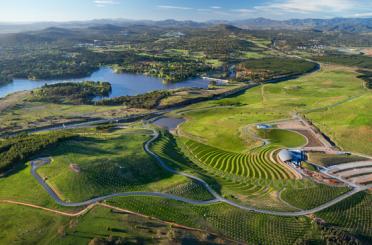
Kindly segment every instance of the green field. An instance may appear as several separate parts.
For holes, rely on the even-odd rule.
[[[52,241],[61,236],[58,233],[59,228],[67,224],[68,218],[52,214],[26,207],[4,204],[0,204],[0,240],[2,244],[9,244],[13,243],[24,244],[51,244]]]
[[[363,153],[368,153],[372,146],[368,136],[371,129],[370,120],[367,107],[372,93],[363,87],[363,81],[357,78],[358,73],[342,67],[332,66],[323,66],[319,72],[305,76],[301,78],[277,84],[269,84],[251,89],[241,95],[225,99],[201,103],[189,107],[189,112],[184,108],[181,114],[189,120],[180,127],[183,135],[225,150],[237,152],[244,152],[252,144],[252,140],[245,140],[242,136],[242,127],[251,124],[289,118],[296,112],[304,114],[323,130],[324,127],[333,139],[347,150],[353,150],[360,146],[359,150]],[[227,103],[225,102],[240,104],[240,106],[218,107]],[[350,128],[355,134],[345,134]],[[341,125],[346,125],[353,122],[347,129]],[[341,115],[336,115],[338,110]],[[351,100],[358,96],[362,97]]]
[[[291,148],[292,147],[297,147],[305,145],[307,141],[306,140],[303,136],[293,131],[290,131],[278,129],[270,129],[266,130],[259,130],[259,136],[264,139],[268,139],[273,144],[277,144],[282,146]]]
[[[358,97],[338,106],[315,111],[307,114],[307,117],[313,121],[315,125],[331,137],[339,146],[348,151],[372,155],[372,143],[371,139],[372,131],[372,115],[370,112],[370,102],[372,99],[372,92],[368,92],[360,97]]]
[[[0,200],[9,200],[30,203],[50,208],[54,208],[62,210],[73,210],[74,208],[61,207],[55,203],[55,202],[47,193],[37,181],[30,173],[30,166],[28,165],[23,168],[12,174],[4,178],[0,178]]]
[[[289,211],[313,208],[335,198],[348,190],[318,184],[308,179],[300,179],[286,167],[275,162],[275,154],[281,147],[296,147],[306,144],[304,137],[294,132],[276,129],[258,131],[257,136],[270,140],[271,144],[257,147],[261,140],[245,133],[245,129],[254,127],[257,123],[289,118],[295,113],[303,114],[328,134],[341,146],[348,150],[358,149],[368,154],[369,144],[368,134],[348,135],[348,143],[342,130],[369,132],[371,126],[366,105],[370,95],[362,86],[362,82],[355,77],[356,73],[336,67],[327,67],[317,73],[292,81],[276,84],[269,84],[251,89],[240,95],[234,97],[192,105],[176,114],[185,116],[188,120],[182,125],[178,137],[162,132],[160,138],[150,146],[167,164],[176,169],[187,172],[202,178],[224,197],[241,204],[268,210]],[[171,174],[160,167],[156,161],[143,150],[143,144],[151,138],[151,131],[131,128],[120,128],[103,127],[99,128],[72,130],[76,136],[38,155],[51,157],[52,162],[37,171],[64,201],[83,201],[94,197],[118,192],[139,191],[158,191],[197,200],[209,200],[213,197],[199,184],[184,177]],[[141,197],[107,199],[107,203],[165,220],[209,231],[231,239],[254,244],[292,244],[309,237],[319,242],[319,232],[307,217],[289,218],[252,213],[234,208],[226,204],[194,205],[158,198]],[[144,241],[156,243],[150,234],[157,231],[148,224],[146,233],[131,229],[122,216],[105,209],[97,208],[80,218],[68,219],[34,210],[1,204],[0,208],[6,216],[16,212],[37,219],[34,224],[29,224],[28,233],[20,233],[17,227],[22,225],[21,216],[4,223],[2,227],[9,227],[10,233],[0,235],[4,241],[23,239],[32,233],[31,241],[38,240],[43,235],[42,243],[56,243],[67,244],[73,241],[88,242],[96,237],[119,236],[128,241]],[[0,198],[31,203],[56,209],[71,211],[75,209],[59,207],[54,202],[30,174],[30,167],[26,166],[5,178],[0,178]],[[346,201],[319,213],[320,217],[363,237],[370,237],[368,223],[358,216],[365,213],[370,202],[368,196],[363,196],[362,200],[353,205]],[[350,209],[345,220],[337,220],[334,213],[346,208]],[[360,225],[356,226],[346,218],[360,220]],[[350,124],[349,128],[342,128],[343,124]],[[358,147],[359,141],[366,145]]]
[[[246,133],[246,129],[262,122],[274,122],[279,119],[291,118],[296,112],[312,119],[312,115],[329,111],[349,105],[351,109],[357,97],[364,98],[370,97],[370,92],[363,87],[363,83],[352,70],[334,66],[323,66],[321,71],[298,79],[276,84],[269,84],[251,89],[240,95],[216,101],[205,102],[180,110],[177,114],[186,117],[187,121],[180,126],[178,145],[187,156],[197,165],[196,169],[216,179],[219,184],[219,189],[223,195],[236,201],[255,206],[264,207],[268,209],[283,210],[291,209],[286,204],[304,209],[311,208],[333,199],[348,189],[344,188],[335,188],[322,186],[306,179],[296,180],[291,172],[271,160],[272,152],[281,147],[294,147],[303,145],[307,142],[302,136],[294,132],[275,129],[257,133],[259,137],[269,139],[271,144],[264,147],[258,147],[260,140]],[[366,154],[371,147],[369,134],[347,135],[344,140],[338,136],[340,129],[337,124],[347,124],[349,119],[331,115],[312,120],[315,124],[338,120],[335,127],[329,128],[329,131],[334,130],[335,134],[328,134],[337,142],[342,141],[346,143],[340,146],[353,143],[353,148],[345,146],[345,150],[352,150],[357,148]],[[369,110],[360,108],[354,114],[347,112],[354,116],[361,115],[355,130],[371,130],[367,114]],[[307,187],[311,191],[311,195],[307,196]],[[292,200],[293,194],[297,195],[298,199]],[[283,194],[282,199],[278,198],[279,193]],[[366,99],[361,105],[367,106]]]
[[[159,78],[168,89],[130,96],[104,82],[68,83],[49,85],[30,91],[22,91],[0,98],[0,245],[17,244],[73,245],[166,244],[339,245],[372,245],[372,190],[348,183],[333,183],[327,175],[344,173],[326,172],[316,164],[328,166],[367,159],[372,153],[372,83],[371,58],[357,52],[368,52],[371,34],[364,31],[364,26],[333,26],[334,20],[315,30],[288,30],[291,20],[279,30],[274,22],[258,19],[251,22],[239,21],[208,23],[185,21],[142,21],[116,26],[116,21],[104,21],[111,24],[76,24],[76,28],[49,28],[21,33],[0,35],[0,84],[12,83],[16,78],[43,81],[84,77],[100,75],[114,83],[115,77],[101,73],[101,68],[110,67],[117,73],[141,74]],[[278,154],[284,148],[300,148],[314,146],[307,154],[308,160],[299,166],[280,160]],[[205,76],[230,80],[228,84],[216,84],[211,81],[205,89],[194,87],[178,88],[174,83]],[[217,14],[224,12],[217,4],[206,8],[159,6],[159,11]],[[153,122],[167,116],[183,120],[176,129],[169,131]],[[336,146],[316,148],[321,134]],[[307,126],[303,119],[311,125],[316,135],[306,138],[309,133],[291,121]],[[94,1],[98,7],[120,7],[109,4],[114,1]],[[274,29],[249,28],[266,22]],[[231,9],[229,14],[244,15],[250,12]],[[116,95],[118,91],[122,96],[100,100],[94,98]],[[259,130],[258,124],[272,125],[271,129]],[[335,52],[350,49],[355,54],[349,55]],[[358,193],[340,201],[352,190]],[[286,5],[277,0],[272,0],[274,5]],[[333,154],[337,151],[351,152],[346,154]],[[90,204],[72,208],[82,202]],[[265,4],[254,9],[260,12]],[[350,176],[360,175],[359,169]],[[352,50],[351,46],[366,46]]]
[[[0,105],[0,129],[1,133],[6,131],[10,132],[14,130],[20,130],[45,126],[53,124],[59,124],[67,122],[85,120],[91,118],[109,118],[121,116],[124,116],[141,112],[142,110],[135,109],[129,110],[120,106],[111,106],[85,105],[62,104],[46,102],[34,102],[28,101],[29,94],[20,93],[19,95],[15,94],[12,95],[0,100],[0,104],[5,105],[5,110]]]

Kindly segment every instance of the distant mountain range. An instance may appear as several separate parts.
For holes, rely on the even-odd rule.
[[[229,23],[245,29],[301,29],[299,30],[308,29],[313,29],[321,31],[334,31],[357,32],[372,32],[372,18],[344,18],[322,19],[294,19],[283,21],[279,21],[262,18],[258,18],[256,19],[252,19],[228,22]]]
[[[105,25],[122,27],[134,25],[141,25],[165,27],[184,28],[190,27],[195,28],[200,28],[218,24],[224,24],[233,25],[245,29],[268,30],[284,30],[288,29],[293,30],[303,30],[334,31],[358,33],[365,32],[372,32],[372,18],[344,18],[322,19],[294,19],[282,21],[263,18],[258,18],[254,19],[249,19],[233,21],[216,20],[205,22],[183,21],[170,20],[156,21],[152,21],[148,20],[138,21],[122,19],[105,19],[85,21],[61,22],[46,22],[17,24],[11,23],[0,23],[0,33],[14,33],[28,31],[36,31],[51,27],[68,28],[84,28],[98,26],[105,26]]]

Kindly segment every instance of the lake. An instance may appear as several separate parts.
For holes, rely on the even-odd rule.
[[[16,79],[11,83],[1,86],[0,87],[0,97],[4,97],[9,94],[20,91],[35,89],[41,87],[45,84],[52,84],[64,82],[80,82],[85,80],[92,81],[103,81],[110,82],[112,86],[112,92],[109,97],[115,97],[128,95],[132,96],[156,90],[167,90],[185,87],[206,88],[208,87],[208,81],[198,78],[187,80],[180,82],[167,84],[163,83],[161,79],[138,74],[120,73],[116,73],[110,68],[104,67],[93,73],[89,76],[84,78],[74,79],[50,80],[44,80],[36,81],[25,79]]]

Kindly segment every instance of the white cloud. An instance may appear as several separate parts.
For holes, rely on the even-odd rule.
[[[96,7],[105,7],[109,5],[115,5],[120,4],[120,2],[115,0],[94,0],[93,3],[94,3]]]
[[[254,13],[257,11],[253,9],[248,9],[242,8],[240,9],[233,9],[230,11],[235,12],[242,14],[245,14]]]
[[[159,5],[157,6],[158,8],[167,9],[182,10],[192,10],[192,8],[188,7],[181,6],[167,5]]]
[[[265,5],[256,6],[255,9],[260,10],[266,10],[275,9],[290,12],[310,13],[313,12],[340,12],[352,9],[355,5],[355,1],[353,4],[352,0],[295,0],[287,0],[283,2],[272,3]]]
[[[219,6],[212,6],[209,8],[214,9],[221,9],[221,7]]]
[[[358,13],[354,14],[354,17],[372,17],[372,12],[369,12],[365,13]]]

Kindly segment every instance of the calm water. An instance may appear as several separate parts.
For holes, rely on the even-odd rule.
[[[11,93],[38,88],[44,85],[45,83],[50,84],[65,82],[80,82],[85,80],[94,81],[106,81],[111,83],[112,87],[112,92],[110,97],[114,97],[128,95],[136,95],[156,90],[172,89],[184,87],[208,88],[208,81],[199,78],[171,84],[164,84],[161,79],[142,75],[124,73],[120,74],[114,73],[112,69],[108,68],[101,68],[90,76],[85,78],[75,79],[53,80],[47,80],[35,81],[24,79],[17,79],[10,83],[0,87],[0,97],[3,97]]]
[[[173,130],[177,128],[177,126],[185,121],[185,119],[181,118],[165,117],[161,117],[152,123],[160,127],[165,128],[169,130]]]

